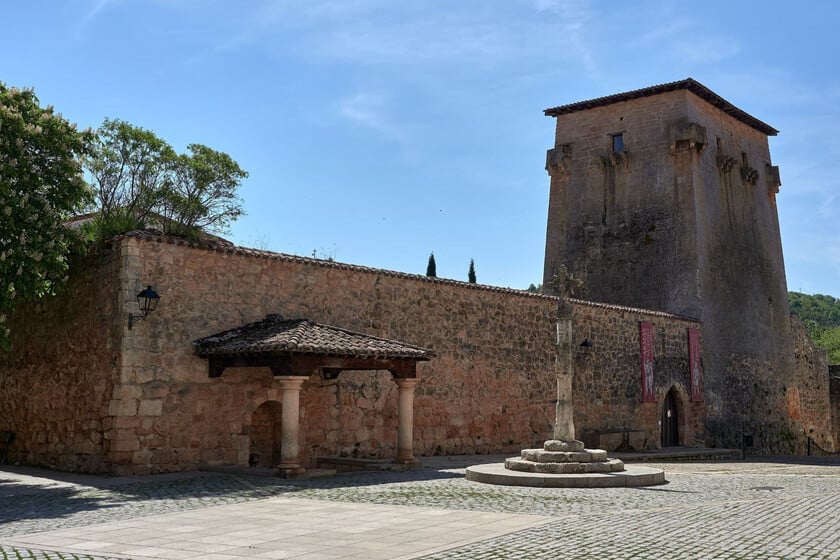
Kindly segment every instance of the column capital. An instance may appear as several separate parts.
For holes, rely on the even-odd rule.
[[[286,390],[299,390],[304,382],[309,379],[308,377],[300,376],[274,376],[273,380],[277,381],[280,388]]]
[[[419,378],[394,378],[394,382],[397,384],[400,389],[411,389],[415,388],[419,381]]]

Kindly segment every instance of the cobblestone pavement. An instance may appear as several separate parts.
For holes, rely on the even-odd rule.
[[[426,469],[404,472],[359,473],[304,481],[285,481],[257,476],[204,473],[145,478],[131,480],[86,478],[82,481],[45,483],[43,478],[28,478],[25,473],[60,478],[46,471],[0,472],[0,559],[44,558],[100,559],[104,556],[39,551],[1,543],[21,535],[282,496],[337,502],[392,505],[547,516],[556,519],[550,523],[450,549],[423,558],[427,560],[534,558],[623,558],[653,559],[708,558],[745,559],[840,559],[840,466],[836,463],[799,464],[787,462],[676,463],[649,465],[665,469],[669,485],[646,488],[578,489],[544,489],[492,486],[465,481],[459,460],[449,463],[439,460]]]

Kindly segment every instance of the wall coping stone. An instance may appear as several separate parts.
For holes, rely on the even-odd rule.
[[[402,272],[333,261],[226,244],[210,240],[193,241],[182,238],[167,236],[145,230],[137,230],[113,237],[111,242],[115,244],[124,239],[135,239],[139,241],[151,243],[160,243],[240,256],[306,264],[322,267],[395,277],[462,288],[508,294],[557,302],[558,296],[531,292],[519,289],[471,283],[463,281]],[[659,311],[569,298],[573,304],[664,318],[671,318],[696,323],[702,323],[697,319]]]

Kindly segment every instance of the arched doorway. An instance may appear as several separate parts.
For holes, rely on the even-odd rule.
[[[252,414],[249,434],[250,442],[250,457],[249,462],[252,466],[270,468],[278,465],[281,461],[281,433],[282,405],[276,401],[267,401],[258,407]]]
[[[679,446],[679,416],[677,406],[678,396],[674,387],[672,387],[665,396],[662,409],[661,428],[661,448]]]

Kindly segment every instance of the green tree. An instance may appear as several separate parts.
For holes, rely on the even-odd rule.
[[[91,154],[85,162],[95,190],[98,215],[88,230],[89,237],[98,240],[153,224],[167,234],[193,238],[202,230],[227,231],[230,223],[243,214],[242,203],[236,192],[247,173],[228,155],[200,144],[188,145],[189,154],[178,155],[170,145],[152,132],[120,120],[107,119],[98,130],[98,136]]]
[[[64,278],[68,267],[67,259],[75,235],[62,224],[90,203],[90,191],[83,178],[80,158],[88,151],[92,136],[88,131],[80,132],[51,107],[42,108],[33,90],[22,90],[0,83],[0,346],[8,349],[10,332],[7,325],[8,314],[17,303],[34,300],[54,292]]]
[[[476,274],[474,266],[474,261],[475,260],[471,259],[468,274],[468,282],[471,283],[475,284],[477,280]]]
[[[102,239],[146,226],[146,222],[162,203],[170,189],[171,179],[177,156],[171,146],[152,132],[117,119],[106,119],[99,129],[91,153],[84,163],[92,180],[98,213],[90,229],[92,237]]]
[[[542,293],[542,289],[543,285],[541,283],[537,285],[531,283],[526,290],[526,291],[534,293]]]
[[[829,363],[840,364],[840,300],[831,296],[819,294],[812,295],[795,292],[790,292],[789,297],[791,313],[800,318],[809,335],[816,346],[825,350],[828,355]]]
[[[813,338],[815,345],[827,351],[829,364],[840,364],[840,327],[833,327],[835,328],[825,329]]]
[[[229,224],[243,214],[241,199],[236,194],[242,180],[249,175],[227,154],[199,144],[189,144],[190,155],[180,155],[175,159],[171,181],[162,198],[160,205],[160,213],[165,217],[164,230],[175,235],[192,236],[196,231],[207,230],[224,232],[229,230]]]
[[[432,277],[436,277],[436,265],[434,256],[433,251],[430,255],[427,266],[426,276]]]
[[[840,300],[831,296],[819,294],[812,295],[795,292],[789,292],[790,307],[792,314],[796,315],[805,323],[812,322],[825,328],[840,327]]]

